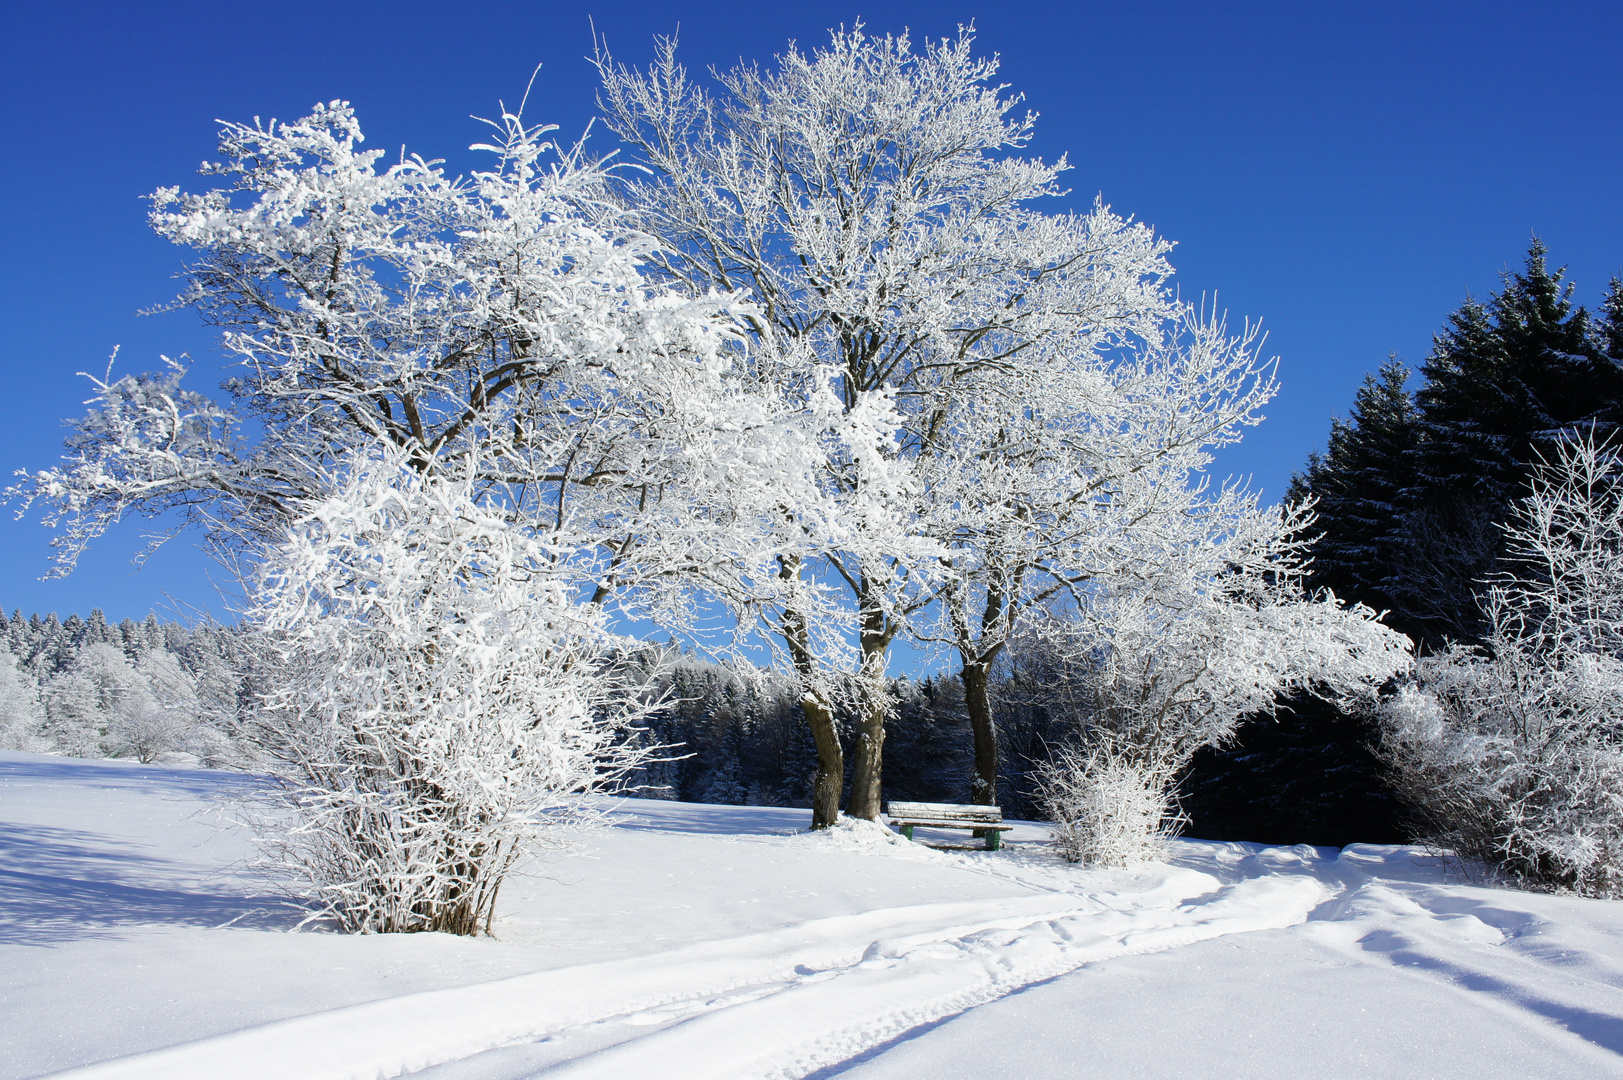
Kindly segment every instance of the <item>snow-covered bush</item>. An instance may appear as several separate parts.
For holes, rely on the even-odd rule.
[[[1457,647],[1419,661],[1416,684],[1394,698],[1383,711],[1385,756],[1396,772],[1399,790],[1433,841],[1464,856],[1484,861],[1527,883],[1605,897],[1623,897],[1623,507],[1618,450],[1589,438],[1565,444],[1534,476],[1531,490],[1505,528],[1511,571],[1488,589],[1482,603],[1490,628],[1483,648]]]
[[[593,804],[583,797],[634,763],[639,752],[621,737],[625,724],[648,707],[634,686],[619,692],[599,661],[604,635],[600,610],[581,605],[552,552],[514,527],[501,507],[481,501],[474,479],[425,478],[400,454],[381,450],[361,462],[269,552],[255,616],[282,667],[258,723],[258,736],[283,787],[252,819],[271,867],[301,883],[300,895],[316,911],[352,932],[489,932],[500,885],[517,860],[594,816]]]
[[[1176,835],[1179,823],[1172,797],[1172,778],[1152,763],[1133,760],[1101,745],[1086,749],[1070,744],[1059,749],[1036,773],[1039,797],[1053,825],[1052,836],[1062,858],[1088,866],[1127,867],[1165,857],[1166,841]]]

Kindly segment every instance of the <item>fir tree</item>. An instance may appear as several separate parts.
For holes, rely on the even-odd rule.
[[[1535,239],[1522,272],[1506,274],[1502,290],[1485,302],[1469,299],[1449,317],[1422,368],[1423,380],[1412,403],[1404,389],[1405,371],[1394,359],[1365,381],[1349,418],[1334,421],[1326,449],[1292,480],[1290,498],[1316,497],[1318,518],[1311,583],[1385,611],[1389,623],[1435,650],[1449,639],[1475,641],[1484,630],[1476,595],[1500,567],[1504,523],[1515,500],[1525,494],[1532,465],[1578,431],[1612,431],[1623,418],[1623,283],[1611,282],[1599,317],[1593,320],[1572,301],[1572,286],[1547,267],[1545,247]],[[1397,838],[1393,804],[1380,790],[1383,772],[1367,749],[1374,733],[1369,721],[1313,702],[1288,701],[1275,721],[1248,723],[1233,746],[1204,752],[1194,763],[1184,785],[1184,806],[1196,836],[1288,842],[1303,839],[1326,843]]]
[[[1595,325],[1595,347],[1597,352],[1611,362],[1614,368],[1623,364],[1623,281],[1614,276],[1610,281],[1602,309],[1603,317]]]
[[[1326,454],[1312,456],[1305,472],[1294,477],[1287,497],[1293,502],[1309,496],[1315,497],[1319,536],[1313,548],[1312,583],[1350,601],[1361,602],[1380,611],[1395,607],[1387,579],[1394,552],[1401,543],[1401,493],[1413,485],[1419,432],[1417,411],[1405,387],[1409,369],[1394,357],[1382,366],[1378,375],[1367,375],[1359,390],[1349,420],[1334,419]]]
[[[1393,599],[1414,632],[1433,647],[1448,639],[1475,641],[1483,630],[1477,596],[1484,582],[1497,572],[1502,542],[1499,528],[1515,500],[1525,495],[1532,464],[1548,456],[1559,441],[1582,430],[1611,431],[1623,417],[1623,372],[1597,345],[1586,310],[1571,303],[1572,286],[1547,268],[1545,246],[1535,238],[1523,272],[1506,274],[1503,289],[1485,304],[1469,299],[1450,319],[1422,369],[1426,380],[1416,395],[1421,435],[1415,482],[1404,493],[1404,541],[1388,583]]]

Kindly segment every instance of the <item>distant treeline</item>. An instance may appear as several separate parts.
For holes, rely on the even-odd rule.
[[[147,619],[109,624],[98,609],[87,616],[0,614],[0,747],[79,756],[191,761],[213,767],[252,768],[257,756],[249,730],[258,699],[255,651],[240,628]],[[642,668],[672,704],[648,723],[643,739],[670,748],[630,783],[641,796],[694,802],[808,807],[816,757],[794,682],[777,673],[743,669],[652,649],[633,651],[623,662]],[[1324,745],[1325,707],[1309,700],[1277,720],[1252,724],[1247,754],[1203,754],[1185,784],[1185,808],[1193,835],[1325,843],[1396,839],[1391,804],[1362,745],[1369,733],[1355,723],[1335,747]],[[967,800],[973,772],[973,742],[960,683],[953,675],[894,680],[883,777],[886,798],[954,802]],[[1052,677],[1040,657],[1014,651],[999,670],[996,701],[1003,747],[999,803],[1011,817],[1041,818],[1031,774],[1075,722],[1052,707]],[[852,717],[842,716],[841,729],[849,750]]]

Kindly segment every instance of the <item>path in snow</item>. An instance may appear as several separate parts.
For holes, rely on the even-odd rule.
[[[1620,918],[1615,904],[1447,883],[1435,864],[1403,848],[1353,846],[1335,861],[1349,888],[1297,928],[1206,941],[1181,951],[1104,963],[1029,988],[868,1051],[827,1072],[847,1080],[900,1080],[949,1075],[958,1080],[1054,1076],[1086,1080],[1170,1080],[1188,1077],[1425,1077],[1439,1080],[1526,1077],[1554,1080],[1623,1077],[1623,971],[1618,967]],[[1202,845],[1221,858],[1234,845]]]
[[[617,1021],[623,1041],[548,1073],[561,1078],[667,1076],[762,1078],[802,1076],[917,1027],[1101,959],[1176,948],[1223,935],[1295,925],[1334,894],[1313,861],[1289,860],[1300,873],[1271,873],[1228,884],[1199,871],[1174,872],[1148,892],[1081,896],[1065,893],[900,907],[807,922],[781,930],[706,943],[635,959],[579,966],[375,1002],[253,1028],[63,1074],[76,1080],[204,1080],[226,1075],[243,1080],[363,1080],[412,1072],[518,1044],[537,1044]]]

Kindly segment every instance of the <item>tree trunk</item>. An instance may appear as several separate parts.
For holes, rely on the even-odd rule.
[[[849,816],[877,821],[882,809],[881,775],[882,769],[882,748],[885,735],[884,723],[887,704],[881,696],[877,699],[865,688],[858,721],[858,726],[853,752],[853,766],[852,787],[848,807]]]
[[[975,771],[971,786],[970,803],[989,805],[996,805],[999,774],[999,754],[998,735],[991,708],[989,692],[989,672],[986,664],[965,662],[962,666],[961,675],[967,711],[973,735],[975,755]]]
[[[787,647],[801,686],[801,709],[811,731],[818,758],[812,793],[813,830],[837,825],[843,785],[844,760],[832,707],[825,694],[820,691],[816,659],[812,656],[809,631],[803,614],[790,606],[783,611],[777,631]],[[779,577],[787,581],[799,575],[800,567],[799,559],[788,558],[780,560]]]
[[[812,791],[812,829],[828,828],[838,822],[843,782],[843,755],[832,710],[827,702],[811,691],[805,691],[801,700],[801,709],[811,730],[818,757],[818,763]]]
[[[851,817],[878,820],[882,809],[882,788],[881,784],[885,722],[889,708],[885,668],[890,635],[883,615],[876,608],[865,605],[861,637],[862,669],[859,679],[860,699],[853,759],[852,787],[847,812]]]

